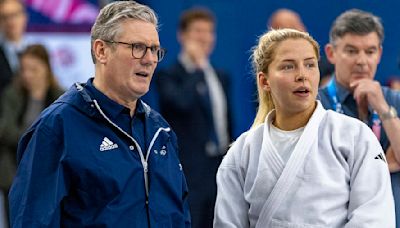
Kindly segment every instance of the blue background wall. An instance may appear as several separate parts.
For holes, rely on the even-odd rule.
[[[257,37],[265,31],[268,18],[274,10],[284,7],[291,9],[299,13],[308,31],[320,44],[323,53],[323,47],[328,41],[329,29],[333,21],[339,14],[348,9],[357,8],[371,12],[381,17],[385,28],[385,38],[381,63],[376,76],[377,80],[385,83],[391,76],[400,74],[398,66],[400,43],[399,21],[400,17],[400,2],[392,0],[388,1],[368,0],[330,0],[326,1],[316,0],[301,1],[297,0],[268,1],[252,0],[208,0],[197,1],[185,0],[163,1],[150,0],[142,2],[151,6],[158,13],[161,24],[160,37],[162,45],[168,49],[168,54],[159,67],[163,67],[174,62],[179,49],[176,39],[176,29],[179,16],[182,11],[193,6],[205,6],[209,8],[217,15],[217,43],[215,51],[212,56],[212,61],[216,66],[228,70],[232,77],[233,85],[232,92],[235,136],[248,129],[255,115],[255,88],[249,60],[250,48],[255,44]]]

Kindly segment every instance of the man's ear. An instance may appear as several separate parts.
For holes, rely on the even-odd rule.
[[[335,47],[331,44],[329,43],[325,45],[325,53],[328,60],[331,64],[335,64],[336,60],[335,56],[336,54],[334,49]]]
[[[260,87],[262,89],[266,91],[270,91],[270,85],[268,77],[264,72],[258,72],[257,76],[258,84]]]
[[[103,63],[104,63],[107,61],[107,57],[108,49],[106,49],[106,45],[105,42],[99,39],[96,39],[93,43],[93,52],[96,59],[96,62]]]
[[[379,56],[378,63],[380,63],[383,50],[382,44],[381,46],[380,44],[378,51]]]

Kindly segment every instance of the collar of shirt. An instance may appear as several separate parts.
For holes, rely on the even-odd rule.
[[[121,114],[125,114],[129,115],[130,113],[130,109],[122,105],[121,105],[108,97],[96,88],[93,84],[93,78],[92,78],[87,81],[87,83],[85,87],[93,97],[93,99],[97,100],[104,113],[112,119],[113,121],[118,119],[118,118]],[[146,113],[143,105],[140,99],[138,99],[134,116],[144,118]]]
[[[26,47],[27,46],[27,42],[24,40],[18,43],[8,41],[8,40],[3,39],[2,42],[3,49],[4,51],[10,66],[13,72],[15,73],[18,71],[19,67],[19,58],[18,53],[22,52]]]
[[[24,50],[26,48],[27,44],[26,40],[21,40],[21,42],[15,43],[17,42],[12,42],[5,39],[3,39],[3,42],[4,46],[11,50],[18,52],[20,52]]]
[[[338,101],[342,104],[344,104],[346,99],[350,96],[352,96],[351,92],[349,91],[337,82],[336,77],[334,77],[336,88],[336,94]]]
[[[350,109],[354,111],[354,113],[357,113],[357,104],[354,98],[352,93],[348,90],[342,86],[337,82],[336,77],[334,77],[336,86],[337,97],[339,101],[342,105],[344,104],[348,107],[349,105],[353,107],[349,107]],[[370,119],[370,114],[374,113],[373,112],[372,106],[368,105],[368,119]],[[356,118],[358,118],[357,115]],[[355,105],[350,105],[353,104]],[[351,99],[351,103],[350,101]]]

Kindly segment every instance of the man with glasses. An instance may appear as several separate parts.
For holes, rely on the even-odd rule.
[[[212,227],[214,206],[216,193],[215,175],[222,158],[225,153],[230,142],[230,113],[228,103],[229,79],[226,74],[212,66],[209,58],[213,50],[215,41],[215,21],[214,16],[209,10],[202,8],[194,8],[183,12],[180,19],[178,31],[178,40],[181,45],[181,51],[175,64],[157,74],[156,81],[159,94],[160,111],[177,134],[180,151],[180,156],[187,179],[190,193],[189,197],[192,219],[192,228],[203,228]]]
[[[45,111],[21,139],[18,150],[18,171],[10,192],[11,223],[12,227],[175,227],[190,227],[190,218],[187,200],[187,188],[182,168],[178,158],[176,136],[164,119],[140,99],[148,90],[151,79],[158,62],[164,57],[165,51],[160,45],[157,29],[157,17],[151,8],[132,1],[118,1],[109,4],[102,9],[91,31],[92,56],[95,64],[95,77],[82,84],[75,84],[70,89]]]

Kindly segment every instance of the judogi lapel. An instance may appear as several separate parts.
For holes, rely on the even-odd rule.
[[[326,112],[322,107],[319,101],[314,112],[305,128],[286,165],[283,167],[279,165],[278,158],[272,153],[266,156],[271,158],[270,163],[275,163],[276,168],[280,171],[283,169],[278,179],[262,209],[255,228],[262,228],[271,226],[272,217],[281,204],[292,185],[300,169],[303,165],[306,157],[310,151],[318,148],[313,148],[318,146],[318,128],[322,119]],[[262,151],[266,151],[271,152],[272,143],[269,137],[265,137],[268,136],[268,124],[265,124],[264,131],[264,137],[265,142],[262,146]],[[267,115],[267,120],[270,121],[271,115]]]

